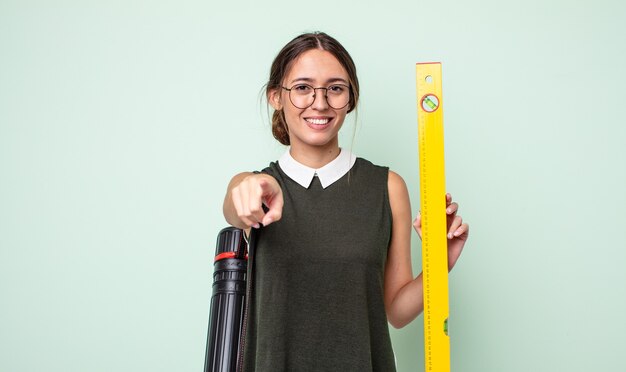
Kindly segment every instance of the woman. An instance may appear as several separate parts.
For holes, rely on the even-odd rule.
[[[397,328],[405,326],[423,311],[422,276],[413,277],[410,254],[411,209],[407,188],[402,178],[385,167],[377,166],[339,147],[338,134],[347,114],[355,109],[359,96],[359,86],[354,63],[345,49],[333,38],[321,32],[299,35],[284,47],[273,62],[266,90],[267,101],[273,107],[272,132],[277,140],[290,147],[282,157],[259,173],[240,173],[230,181],[224,203],[224,216],[231,225],[245,229],[263,227],[258,230],[253,295],[250,302],[244,358],[245,371],[395,371],[395,364],[387,323]],[[457,214],[458,205],[447,194],[449,270],[453,267],[461,252],[470,229]],[[412,224],[419,235],[421,223],[419,214]]]

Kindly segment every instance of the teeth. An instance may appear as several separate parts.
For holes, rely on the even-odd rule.
[[[309,119],[305,119],[310,123],[318,125],[323,125],[328,123],[329,121],[329,119],[317,119],[307,118]]]

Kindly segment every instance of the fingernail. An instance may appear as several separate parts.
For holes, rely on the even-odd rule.
[[[448,233],[447,237],[449,238],[447,239],[452,239],[453,236],[452,233]]]
[[[257,223],[251,226],[254,227],[256,229],[257,229],[261,226]]]
[[[455,231],[453,235],[456,237],[460,236],[462,234],[458,231]]]

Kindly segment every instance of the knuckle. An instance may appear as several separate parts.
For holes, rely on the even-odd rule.
[[[260,206],[254,205],[256,206],[251,206],[250,208],[250,212],[251,214],[255,214],[261,211],[262,209],[261,210]]]

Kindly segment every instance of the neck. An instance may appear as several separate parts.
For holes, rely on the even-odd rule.
[[[318,169],[329,163],[333,160],[339,155],[341,151],[337,145],[326,148],[319,148],[314,151],[306,151],[297,147],[292,146],[290,150],[290,154],[295,160],[304,165],[311,168]]]

